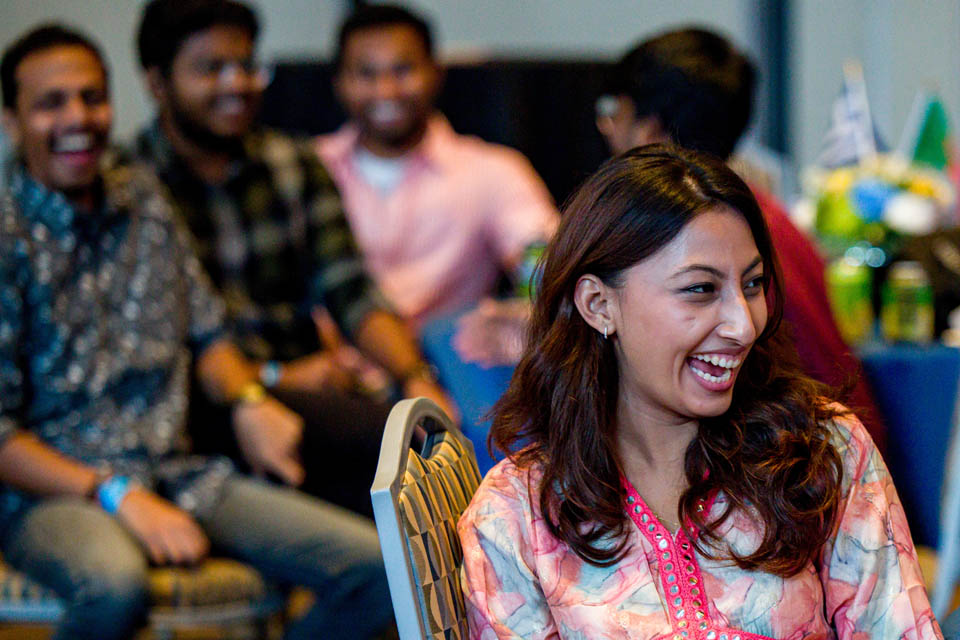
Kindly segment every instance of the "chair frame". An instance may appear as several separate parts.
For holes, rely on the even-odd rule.
[[[450,419],[433,401],[423,397],[399,401],[389,414],[383,436],[376,474],[371,489],[371,497],[382,551],[384,558],[403,558],[401,566],[387,564],[387,578],[401,640],[426,639],[429,632],[422,615],[420,603],[417,596],[419,589],[404,533],[404,527],[397,504],[404,477],[412,439],[419,425],[427,432],[420,455],[429,453],[432,434],[446,430],[475,457],[472,442],[458,430]],[[416,612],[409,616],[404,612]]]

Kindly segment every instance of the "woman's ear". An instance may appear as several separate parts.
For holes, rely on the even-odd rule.
[[[615,333],[616,329],[615,321],[617,304],[613,289],[607,285],[599,278],[591,274],[585,274],[578,279],[573,296],[574,303],[579,313],[586,323],[606,337]]]

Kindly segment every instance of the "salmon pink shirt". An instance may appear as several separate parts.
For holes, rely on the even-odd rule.
[[[403,176],[395,187],[384,192],[365,181],[356,166],[358,130],[349,123],[335,133],[317,138],[316,149],[341,192],[350,226],[371,275],[398,312],[418,325],[429,315],[474,305],[491,292],[500,272],[510,273],[519,263],[527,246],[546,241],[555,229],[559,218],[548,191],[526,158],[513,149],[455,133],[443,115],[432,116],[422,143],[404,158]]]
[[[838,529],[815,560],[791,579],[740,568],[728,561],[709,560],[698,553],[692,543],[696,533],[684,528],[671,535],[627,481],[624,508],[630,519],[627,556],[611,567],[599,568],[587,563],[549,533],[539,508],[539,468],[521,469],[505,459],[487,474],[458,526],[464,554],[462,577],[471,639],[532,638],[667,640],[847,640],[940,639],[942,635],[932,614],[902,507],[883,461],[861,423],[852,416],[837,419],[829,424],[844,465]],[[747,513],[736,511],[720,529],[724,543],[741,555],[757,548],[762,536],[756,521]],[[702,506],[713,515],[721,514],[726,502],[722,493]]]

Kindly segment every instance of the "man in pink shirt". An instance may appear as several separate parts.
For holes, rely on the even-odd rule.
[[[430,316],[472,306],[491,293],[501,272],[522,279],[526,260],[550,237],[557,223],[557,212],[545,187],[529,163],[518,151],[455,133],[445,118],[433,106],[443,74],[434,57],[430,29],[422,19],[399,7],[380,5],[363,7],[347,19],[340,29],[336,65],[336,90],[351,120],[337,132],[317,138],[316,149],[340,189],[351,228],[370,272],[396,310],[418,327]]]

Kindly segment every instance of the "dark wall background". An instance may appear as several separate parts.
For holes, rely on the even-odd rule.
[[[602,90],[609,63],[593,61],[527,61],[499,60],[473,64],[448,66],[439,106],[457,131],[516,148],[529,157],[559,205],[607,156],[607,150],[594,124],[594,102]],[[272,82],[265,95],[263,119],[266,124],[292,133],[312,135],[333,131],[346,119],[333,94],[331,66],[323,63],[290,62],[277,65]]]

